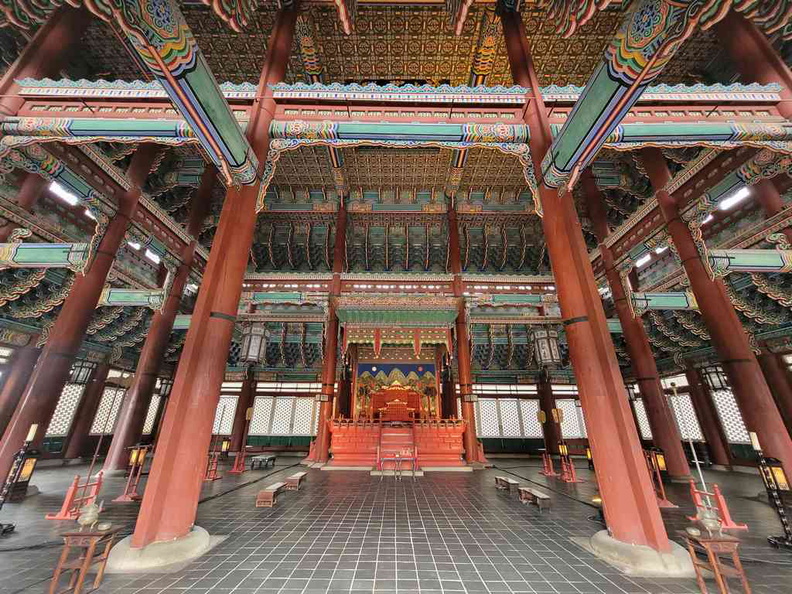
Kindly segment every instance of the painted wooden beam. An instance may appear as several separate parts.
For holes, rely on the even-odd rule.
[[[696,0],[639,0],[633,2],[616,36],[607,46],[603,60],[592,75],[562,129],[556,137],[541,166],[542,182],[550,188],[572,187],[580,172],[587,166],[650,84],[659,76],[685,40],[691,36],[699,24],[710,26],[725,15],[729,7],[721,1],[713,0],[706,5]],[[580,15],[577,9],[565,13],[571,18],[571,14]],[[585,0],[593,12],[594,3]],[[570,35],[576,26],[570,26]]]
[[[119,25],[126,35],[129,46],[152,72],[228,183],[250,184],[256,181],[258,163],[247,141],[199,48],[175,0],[85,0],[84,5],[96,16],[106,22]],[[5,0],[0,7],[10,22],[20,28],[28,29],[42,23],[58,8],[64,4],[64,0],[31,3],[20,0]],[[80,0],[68,2],[73,6],[80,5]]]
[[[721,249],[708,251],[708,258],[713,271],[717,276],[724,276],[731,272],[746,272],[763,273],[786,272],[792,271],[792,250],[762,249]]]
[[[134,289],[106,287],[102,292],[99,300],[98,307],[104,306],[123,307],[148,307],[155,310],[159,310],[163,306],[165,299],[165,291],[162,289]]]
[[[653,310],[698,310],[698,305],[692,292],[668,292],[658,293],[636,292],[631,295],[632,303],[635,314],[639,316],[646,311]]]
[[[0,248],[0,268],[64,268],[76,271],[82,271],[89,260],[90,250],[89,244],[85,243],[1,243]]]

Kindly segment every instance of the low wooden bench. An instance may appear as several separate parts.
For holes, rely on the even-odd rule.
[[[515,492],[519,486],[519,482],[513,479],[507,477],[499,476],[495,477],[496,488],[500,490],[508,491],[511,493]]]
[[[270,464],[274,467],[275,461],[276,456],[272,455],[258,455],[250,458],[250,469],[254,470],[257,468],[261,469],[262,468],[266,469]]]
[[[540,512],[544,509],[551,509],[551,500],[550,496],[529,487],[522,486],[518,488],[520,502],[529,503],[536,505],[539,508]]]
[[[285,483],[286,485],[285,490],[299,490],[302,482],[305,478],[307,476],[307,472],[298,472],[288,477],[287,476]]]
[[[277,501],[277,495],[286,488],[286,482],[279,482],[273,484],[258,492],[256,499],[256,507],[273,507]]]

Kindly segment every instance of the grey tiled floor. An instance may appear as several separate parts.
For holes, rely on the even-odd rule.
[[[255,509],[252,501],[261,485],[276,481],[278,475],[203,502],[199,508],[198,523],[211,533],[230,535],[223,543],[179,572],[165,575],[108,576],[99,591],[127,593],[188,592],[307,594],[325,592],[432,593],[457,592],[594,593],[698,593],[694,580],[629,579],[570,542],[572,536],[589,536],[603,527],[591,518],[595,511],[587,504],[594,487],[590,480],[571,489],[551,481],[554,511],[542,514],[493,489],[493,477],[504,470],[491,470],[467,474],[434,472],[415,480],[371,477],[361,472],[325,472],[311,470],[304,490],[284,494],[274,509]],[[57,548],[0,553],[0,592],[42,592],[47,585],[46,581],[24,588],[36,580],[46,580],[54,564]],[[747,563],[755,594],[785,592],[792,581],[792,555],[772,551],[757,538],[752,546],[771,564]],[[530,481],[543,482],[533,461],[499,461],[500,465]],[[134,510],[118,512],[112,506],[106,516],[129,522]],[[669,526],[680,522],[684,508],[668,516]],[[758,490],[758,478],[749,477],[746,493]],[[757,522],[766,521],[760,503],[749,504],[757,507]],[[216,495],[236,484],[212,486]],[[0,540],[0,548],[11,544]]]

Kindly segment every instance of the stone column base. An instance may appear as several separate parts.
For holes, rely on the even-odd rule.
[[[192,529],[186,536],[170,541],[155,542],[142,548],[131,548],[132,536],[128,536],[119,542],[111,549],[106,567],[106,573],[135,573],[165,571],[169,569],[180,569],[182,565],[202,555],[224,539],[224,537],[211,537],[205,529],[194,525]]]
[[[604,529],[590,538],[572,538],[573,542],[581,546],[601,559],[609,563],[627,575],[642,577],[675,577],[680,578],[695,577],[695,572],[688,551],[676,542],[671,542],[671,553],[661,553],[650,547],[641,545],[633,545],[619,541],[610,536]]]

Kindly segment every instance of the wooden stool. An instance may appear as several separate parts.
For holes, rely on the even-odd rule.
[[[83,589],[85,580],[92,565],[98,563],[97,574],[93,583],[92,590],[98,588],[102,580],[109,553],[117,533],[122,529],[119,527],[104,531],[82,531],[66,532],[61,535],[64,539],[64,546],[53,575],[49,591],[50,594],[60,594],[68,592],[79,594]],[[72,571],[68,587],[62,590],[57,590],[61,575],[64,571]],[[78,549],[78,556],[69,558],[72,549]],[[102,551],[97,557],[96,550],[101,545],[105,545]]]
[[[685,532],[677,532],[685,539],[689,553],[695,569],[697,582],[702,594],[709,594],[702,573],[702,569],[713,572],[720,594],[728,594],[729,590],[726,582],[727,578],[736,578],[740,579],[745,594],[752,594],[738,554],[739,539],[728,535],[722,535],[710,537],[702,535],[698,536],[693,536]],[[698,553],[705,553],[707,560],[701,559]],[[731,565],[726,559],[721,557],[731,557]]]

